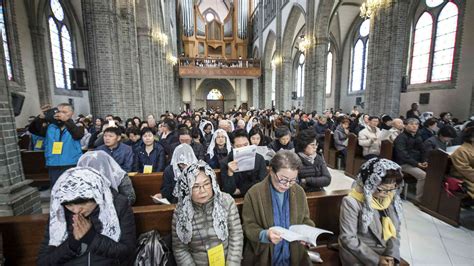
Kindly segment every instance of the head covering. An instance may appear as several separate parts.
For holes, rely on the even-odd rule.
[[[253,127],[254,126],[253,121],[255,119],[257,119],[258,122],[258,118],[256,117],[252,117],[248,120],[246,128],[248,134]]]
[[[357,177],[356,181],[357,185],[361,187],[363,191],[364,202],[362,212],[362,228],[363,232],[367,232],[368,227],[371,223],[374,215],[374,210],[372,206],[372,194],[376,191],[378,186],[381,184],[382,180],[388,170],[393,170],[401,172],[401,167],[396,163],[390,160],[385,159],[373,158],[366,162],[362,165]],[[398,190],[393,197],[393,204],[395,208],[396,213],[399,218],[402,216],[402,208],[400,196]]]
[[[177,146],[174,151],[172,157],[170,164],[171,164],[173,169],[174,175],[174,179],[176,182],[179,177],[183,173],[178,165],[182,163],[187,165],[188,166],[198,161],[191,146],[188,144],[184,143]]]
[[[65,215],[65,208],[60,204],[81,198],[86,199],[94,199],[99,208],[99,219],[102,224],[102,230],[101,234],[108,237],[117,242],[118,242],[121,234],[120,225],[116,210],[113,203],[113,197],[110,188],[110,184],[108,180],[100,175],[97,171],[91,168],[81,167],[76,167],[68,170],[61,175],[52,189],[51,194],[50,219],[49,224],[49,235],[50,233],[49,245],[58,246],[67,239],[67,227]]]
[[[385,123],[389,121],[391,121],[394,119],[390,118],[392,117],[386,114],[383,114],[381,118],[382,122]]]
[[[178,202],[174,213],[176,222],[176,233],[181,242],[188,244],[191,240],[193,233],[193,226],[194,208],[192,202],[192,189],[198,175],[202,170],[211,179],[213,194],[214,194],[212,199],[213,203],[212,217],[213,221],[213,227],[218,238],[223,241],[228,238],[228,232],[227,221],[228,213],[224,206],[224,202],[222,194],[217,183],[214,171],[206,162],[200,160],[197,162],[192,164],[186,168],[181,176],[178,180],[176,185],[177,191]]]
[[[222,129],[217,129],[213,134],[212,139],[209,145],[207,152],[210,156],[209,158],[212,159],[214,156],[214,149],[216,145],[215,140],[219,133],[225,134],[224,135],[226,139],[226,144],[227,154],[229,154],[231,150],[231,144],[230,139],[226,131]]]
[[[434,113],[432,112],[423,112],[419,118],[421,122],[422,123],[423,123],[427,120],[433,117],[434,115]]]
[[[211,133],[214,133],[214,126],[211,121],[206,120],[202,120],[199,126],[199,128],[201,132],[203,137],[206,135],[204,129],[208,123],[209,124],[211,125]]]
[[[77,165],[79,167],[89,167],[94,169],[100,173],[104,177],[108,179],[112,188],[117,191],[122,181],[123,177],[127,174],[113,158],[104,151],[98,150],[100,151],[90,151],[82,155],[79,159]]]

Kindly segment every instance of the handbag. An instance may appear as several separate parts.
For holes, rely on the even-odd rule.
[[[443,183],[444,189],[448,195],[449,196],[455,196],[454,193],[457,192],[461,192],[466,193],[467,189],[463,186],[465,185],[464,181],[457,178],[451,177],[446,177]]]

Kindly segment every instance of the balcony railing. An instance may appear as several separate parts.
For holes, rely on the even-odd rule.
[[[179,76],[186,78],[204,78],[209,77],[232,78],[257,78],[261,76],[261,71],[260,60],[248,59],[225,59],[203,58],[195,58],[179,57]]]

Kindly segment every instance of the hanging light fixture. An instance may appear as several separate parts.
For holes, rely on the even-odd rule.
[[[373,16],[377,10],[381,8],[386,7],[388,3],[387,2],[386,0],[367,0],[360,8],[360,16],[365,19],[367,19]]]
[[[168,54],[167,59],[170,63],[170,64],[174,66],[175,65],[178,63],[178,58],[172,55],[173,54]]]
[[[310,48],[312,43],[310,39],[305,37],[306,36],[302,35],[300,36],[300,40],[298,44],[298,50],[304,53]]]

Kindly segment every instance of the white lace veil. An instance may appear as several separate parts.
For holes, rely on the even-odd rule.
[[[198,161],[191,146],[188,144],[180,144],[174,150],[170,164],[172,165],[174,176],[175,182],[179,178],[182,172],[179,166],[180,163],[186,164],[188,166]]]
[[[214,133],[212,137],[212,139],[207,151],[207,152],[210,156],[211,160],[214,156],[214,149],[216,145],[215,141],[218,134],[224,134],[224,135],[226,139],[226,144],[227,154],[229,154],[231,150],[231,144],[230,139],[226,131],[222,129],[217,129]]]
[[[192,188],[199,173],[202,171],[211,179],[213,194],[214,194],[213,199],[212,224],[218,238],[223,241],[228,238],[228,228],[227,223],[228,213],[224,206],[222,194],[217,183],[214,171],[208,164],[201,160],[186,168],[183,172],[182,176],[178,179],[176,186],[178,201],[174,214],[176,223],[176,233],[181,242],[188,244],[191,240],[193,233],[193,226],[194,208],[192,202]]]
[[[209,124],[211,125],[211,132],[213,135],[214,131],[214,124],[213,126],[212,122],[205,120],[201,121],[201,122],[199,126],[200,131],[201,131],[203,138],[206,135],[204,129],[208,123]]]
[[[54,246],[58,246],[64,242],[67,238],[67,225],[65,215],[65,208],[60,204],[81,198],[86,199],[94,199],[99,208],[99,219],[102,224],[102,230],[101,234],[110,238],[118,243],[121,232],[119,220],[116,212],[110,187],[109,181],[92,168],[80,167],[76,167],[68,170],[61,175],[52,189],[51,194],[50,216],[49,227],[49,245]]]
[[[78,161],[77,166],[80,167],[89,167],[94,169],[98,171],[101,175],[109,180],[111,187],[117,191],[122,181],[123,177],[127,174],[113,158],[104,151],[89,151],[81,156]]]

